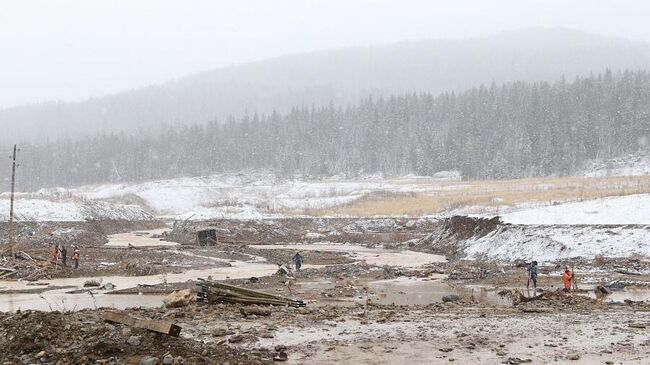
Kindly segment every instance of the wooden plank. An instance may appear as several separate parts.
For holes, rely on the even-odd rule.
[[[103,316],[104,320],[124,324],[129,326],[148,330],[173,336],[179,336],[182,328],[170,321],[162,320],[142,319],[133,317],[124,313],[113,311],[104,311]]]

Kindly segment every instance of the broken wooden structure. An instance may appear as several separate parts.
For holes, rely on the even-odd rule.
[[[105,311],[102,318],[106,321],[119,323],[127,325],[131,327],[140,328],[176,337],[180,334],[182,328],[170,321],[164,320],[141,319],[133,317],[125,313],[114,311]]]
[[[200,246],[211,246],[219,243],[218,242],[218,241],[215,229],[206,229],[202,230],[197,231],[197,244]]]
[[[279,306],[302,307],[307,305],[301,300],[295,300],[255,290],[243,288],[218,282],[199,279],[199,290],[197,294],[197,302],[212,303],[237,303],[251,305],[270,305]]]

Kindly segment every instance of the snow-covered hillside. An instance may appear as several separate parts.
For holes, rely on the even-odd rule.
[[[112,184],[82,187],[69,192],[90,199],[100,199],[117,198],[135,195],[157,214],[165,217],[202,219],[226,217],[231,218],[252,218],[273,217],[284,211],[327,208],[352,202],[372,192],[408,193],[429,192],[434,190],[433,186],[421,183],[429,181],[459,180],[458,172],[441,173],[434,177],[407,176],[393,179],[372,178],[353,180],[331,178],[317,181],[287,180],[280,181],[272,174],[255,173],[243,174],[222,174],[205,177],[184,178],[146,182],[137,184]]]
[[[575,225],[640,224],[650,224],[650,194],[637,194],[628,196],[604,198],[589,201],[570,203],[527,209],[506,214],[502,216],[502,220],[507,223],[520,224],[542,224],[546,225],[559,224]]]

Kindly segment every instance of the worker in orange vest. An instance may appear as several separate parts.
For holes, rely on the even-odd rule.
[[[52,264],[56,267],[58,264],[59,255],[59,251],[57,245],[53,244],[52,243],[51,252],[52,260]]]
[[[564,290],[568,292],[571,288],[572,282],[574,276],[574,272],[572,271],[567,267],[564,272],[562,276],[562,280],[564,283]]]
[[[77,269],[79,265],[80,251],[78,247],[78,246],[75,245],[74,248],[72,258],[74,262],[74,268]]]

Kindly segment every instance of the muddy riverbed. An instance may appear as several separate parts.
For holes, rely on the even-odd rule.
[[[12,350],[1,353],[0,361],[13,364],[49,363],[72,364],[83,355],[86,363],[139,364],[146,358],[171,356],[176,363],[210,363],[218,353],[232,363],[271,364],[276,357],[292,364],[391,364],[399,361],[411,364],[521,364],[646,364],[650,355],[650,281],[644,273],[629,275],[617,272],[629,262],[576,262],[580,290],[567,293],[559,291],[561,263],[547,263],[541,268],[538,295],[526,290],[525,270],[510,263],[447,260],[444,256],[393,248],[376,244],[281,242],[271,245],[224,243],[211,247],[198,247],[160,240],[163,230],[124,233],[109,236],[107,246],[85,247],[81,270],[58,268],[36,281],[0,280],[0,324],[0,346]],[[273,307],[269,316],[242,315],[240,304],[192,304],[179,308],[163,308],[162,299],[174,289],[196,289],[197,278],[207,278],[305,301],[306,308]],[[160,335],[102,321],[102,308],[117,309],[141,318],[170,320],[182,327],[181,338],[175,342]],[[291,256],[299,250],[305,258],[303,270],[286,275],[276,275],[279,263],[292,266]],[[624,285],[609,296],[596,298],[594,286],[616,280]],[[57,311],[50,324],[30,310]],[[30,343],[7,342],[9,327],[19,339],[37,338]],[[144,345],[136,348],[129,342],[135,334]],[[98,281],[99,287],[83,287],[88,280]],[[37,335],[33,327],[39,323],[47,326]],[[132,266],[157,268],[144,273]]]

